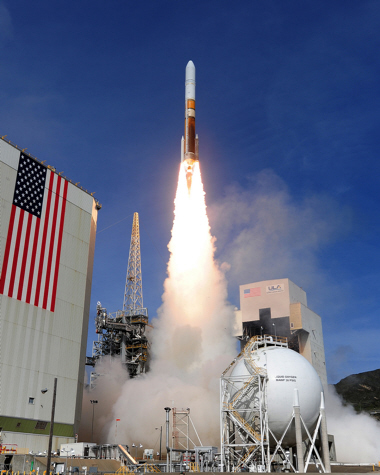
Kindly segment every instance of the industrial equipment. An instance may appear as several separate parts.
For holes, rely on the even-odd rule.
[[[304,472],[312,460],[320,466],[322,472],[330,472],[330,467],[324,409],[322,385],[319,377],[312,365],[300,354],[288,348],[286,338],[268,335],[252,337],[243,350],[222,374],[221,381],[221,433],[222,471],[239,471],[243,470],[267,472],[280,468],[287,471]]]

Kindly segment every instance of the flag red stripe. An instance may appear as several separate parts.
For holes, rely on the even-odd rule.
[[[17,299],[21,301],[22,295],[22,293],[24,285],[24,281],[26,266],[26,264],[28,253],[30,234],[33,216],[32,214],[28,213],[28,217],[27,226],[24,245],[24,251],[22,261],[20,276],[18,288]]]
[[[26,299],[25,298],[26,303],[31,303],[31,294],[33,281],[34,277],[34,273],[36,257],[37,249],[39,234],[40,224],[41,220],[37,218],[36,221],[34,235],[33,247],[31,257],[31,261],[29,275],[28,286],[27,290]]]
[[[46,277],[45,284],[45,288],[43,301],[42,308],[46,310],[48,297],[51,271],[51,265],[53,256],[54,246],[54,242],[56,230],[57,217],[58,211],[58,207],[60,199],[59,195],[62,177],[58,176],[57,181],[55,192],[56,197],[55,198],[55,202],[54,206],[52,228],[50,238],[50,242],[48,258]]]
[[[63,232],[64,219],[65,215],[66,202],[68,187],[68,182],[69,181],[65,180],[64,185],[63,196],[63,200],[61,214],[60,226],[58,238],[57,249],[55,268],[54,279],[52,293],[51,306],[50,311],[54,312],[55,308],[56,291],[57,287],[59,267],[61,248]]]
[[[8,265],[9,256],[12,238],[16,209],[16,208],[13,204],[11,210],[10,222],[8,230],[7,240],[5,250],[3,264],[2,269],[2,273],[0,281],[0,293],[3,294]]]
[[[13,296],[13,292],[14,286],[17,267],[18,257],[20,249],[20,244],[23,225],[23,223],[25,212],[24,210],[20,209],[20,213],[19,218],[16,239],[15,248],[13,258],[13,263],[12,268],[8,293],[9,296]]]
[[[35,296],[34,303],[35,306],[39,306],[39,301],[41,284],[41,280],[43,273],[43,267],[45,252],[46,241],[49,221],[51,200],[52,192],[52,186],[54,178],[54,174],[50,172],[50,179],[48,189],[45,190],[45,194],[47,192],[48,196],[47,197],[47,203],[46,208],[44,212],[45,219],[44,224],[43,235],[41,245],[41,249],[39,265],[37,277],[37,283]]]

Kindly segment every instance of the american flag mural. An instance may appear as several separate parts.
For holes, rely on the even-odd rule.
[[[54,312],[58,279],[58,274],[68,186],[68,181],[63,178],[21,151],[20,155],[9,224],[0,279],[0,293],[4,295],[41,308]]]

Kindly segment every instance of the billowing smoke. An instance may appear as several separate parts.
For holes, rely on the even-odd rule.
[[[206,210],[204,193],[199,168],[196,163],[190,193],[187,188],[185,172],[182,166],[175,201],[175,216],[169,250],[168,276],[164,284],[163,304],[158,311],[158,316],[153,322],[150,372],[138,378],[125,381],[125,376],[112,396],[112,410],[107,409],[102,415],[103,419],[96,422],[97,441],[115,443],[116,419],[120,419],[117,426],[117,438],[120,443],[157,448],[157,427],[164,426],[166,414],[163,407],[190,408],[191,417],[201,440],[208,445],[219,445],[219,376],[236,354],[236,343],[232,337],[233,309],[227,302],[227,286],[225,278],[214,259],[214,240],[211,235]],[[99,396],[99,411],[103,411],[100,392],[108,394],[108,386],[114,372],[119,373],[119,367],[108,368],[108,376],[98,379],[96,390],[85,397],[93,399]],[[85,403],[87,414],[91,407]],[[101,373],[102,369],[97,366],[96,371]]]
[[[96,442],[105,441],[104,430],[109,427],[113,419],[113,407],[120,396],[123,385],[129,378],[127,371],[123,368],[119,359],[108,357],[103,357],[97,362],[95,371],[98,375],[98,383],[93,391],[84,390],[81,423],[79,431],[79,440],[87,442]],[[92,405],[91,401],[98,401]],[[113,439],[111,443],[116,442]]]
[[[323,288],[325,299],[329,286],[325,285],[326,277],[320,265],[318,255],[322,249],[346,235],[352,226],[352,211],[347,207],[341,206],[335,199],[322,193],[295,199],[289,191],[285,182],[270,169],[265,169],[249,179],[248,185],[244,188],[236,184],[228,187],[223,198],[209,206],[209,215],[212,228],[218,240],[218,258],[229,263],[230,268],[227,277],[231,289],[237,294],[238,285],[246,283],[287,277],[304,288]],[[336,300],[336,287],[331,292]]]
[[[337,460],[347,463],[372,463],[376,464],[379,460],[380,448],[380,423],[365,413],[357,414],[351,405],[344,406],[334,387],[329,386],[329,391],[326,398],[326,409],[328,429],[329,433],[334,434],[337,456]]]
[[[100,399],[95,411],[94,431],[97,442],[119,442],[157,448],[159,431],[154,428],[164,426],[165,419],[164,406],[190,408],[192,417],[203,443],[219,446],[219,376],[236,354],[235,344],[231,337],[232,309],[227,303],[227,284],[221,269],[226,270],[231,290],[237,295],[238,284],[270,279],[288,277],[305,288],[319,288],[313,300],[318,302],[318,293],[323,294],[321,308],[334,305],[338,310],[342,296],[336,286],[326,284],[326,277],[318,262],[318,254],[323,247],[336,241],[350,231],[352,224],[351,212],[332,198],[321,194],[298,200],[292,197],[283,181],[270,170],[265,170],[250,180],[250,186],[244,189],[236,185],[227,190],[224,198],[208,209],[213,231],[218,238],[218,258],[223,263],[219,268],[214,258],[214,240],[211,236],[199,171],[195,173],[191,196],[187,192],[185,176],[180,177],[175,206],[175,217],[169,249],[171,254],[164,288],[163,303],[154,322],[151,372],[138,379],[126,381],[126,372],[115,363],[109,370],[110,362],[105,362],[95,370],[108,376],[99,379],[97,390],[85,395],[85,399]],[[380,430],[378,423],[365,414],[357,415],[351,407],[343,407],[338,396],[328,395],[326,399],[328,431],[335,435],[338,460],[353,463],[378,461]],[[87,434],[91,433],[92,406],[88,401],[81,421],[87,421]],[[90,436],[84,438],[81,433],[81,440],[90,440]],[[118,423],[116,432],[116,419],[122,419]]]
[[[303,288],[319,289],[312,294],[313,301],[319,304],[325,331],[325,339],[329,336],[326,330],[327,326],[324,310],[328,308],[338,317],[345,315],[344,306],[347,302],[347,298],[339,287],[328,279],[320,265],[318,255],[320,251],[343,237],[351,230],[353,217],[350,209],[339,204],[333,197],[319,194],[296,200],[290,193],[285,183],[272,170],[264,170],[250,179],[249,186],[243,188],[238,185],[231,185],[223,198],[208,208],[213,231],[218,238],[218,258],[226,263],[228,281],[231,291],[237,293],[239,284],[288,277]],[[332,388],[333,393],[326,396],[327,423],[329,432],[335,436],[338,461],[353,463],[375,463],[379,460],[380,448],[380,424],[364,413],[358,415],[351,406],[343,406],[340,399]],[[348,353],[352,353],[355,341],[350,340],[350,345],[342,345],[337,348],[331,361],[327,358],[326,365],[331,377],[337,378]],[[339,334],[334,333],[334,339],[339,338]],[[346,371],[350,371],[347,364]]]

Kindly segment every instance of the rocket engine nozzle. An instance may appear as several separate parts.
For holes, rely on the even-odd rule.
[[[194,160],[193,159],[191,164],[188,162],[192,159],[187,159],[185,162],[186,178],[188,191],[189,191],[190,194],[190,191],[192,183],[193,171]]]

